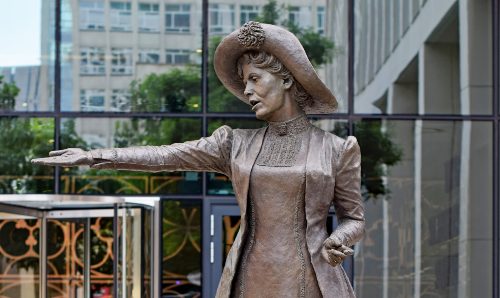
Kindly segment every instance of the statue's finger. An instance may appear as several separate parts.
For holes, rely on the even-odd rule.
[[[324,243],[324,246],[329,249],[338,248],[342,246],[342,243],[335,237],[330,237],[326,239]]]
[[[44,164],[48,162],[52,162],[56,159],[53,157],[43,157],[45,158],[40,158],[32,159],[31,162],[35,164]]]
[[[328,262],[330,265],[335,267],[335,266],[339,265],[343,261],[342,254],[341,252],[336,252],[339,254],[334,253],[335,250],[329,250],[324,247],[323,247],[321,251],[322,256],[326,262]]]
[[[330,256],[334,256],[342,259],[342,260],[347,257],[344,253],[335,249],[330,249],[332,250],[328,250],[328,252]]]
[[[43,164],[42,158],[35,158],[37,159],[33,159],[32,158],[31,163],[36,164]]]
[[[50,151],[49,154],[50,157],[57,156],[59,156],[63,154],[69,150],[66,149],[61,149],[63,150],[58,150]]]
[[[32,162],[33,164],[44,165],[50,165],[55,166],[64,165],[68,163],[66,162],[61,160],[60,158],[56,157],[44,157],[46,158],[41,158],[33,159]]]
[[[342,245],[339,250],[345,254],[345,255],[350,256],[354,255],[354,250],[347,246],[343,245]]]

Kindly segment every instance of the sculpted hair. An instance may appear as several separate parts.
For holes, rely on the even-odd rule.
[[[243,72],[242,65],[247,64],[253,64],[255,67],[263,69],[273,74],[278,76],[284,80],[291,80],[292,82],[291,92],[301,109],[304,109],[304,107],[312,105],[313,100],[310,94],[306,92],[306,91],[299,82],[297,82],[291,73],[274,55],[261,51],[250,51],[245,53],[238,59],[237,66],[238,74],[241,79],[243,79]]]

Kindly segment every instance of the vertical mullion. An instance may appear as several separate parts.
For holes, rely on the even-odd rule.
[[[492,282],[493,288],[493,297],[500,298],[500,287],[499,283],[500,275],[500,227],[500,209],[499,186],[499,164],[500,160],[499,153],[500,148],[499,139],[500,132],[499,131],[500,126],[497,115],[497,118],[493,123],[493,171],[493,225],[492,229],[493,235],[493,272],[492,276],[493,280]],[[498,101],[498,96],[493,98]],[[498,94],[498,85],[497,87],[497,96]]]
[[[492,51],[493,55],[493,111],[494,118],[493,129],[493,225],[492,229],[493,235],[493,282],[493,297],[500,298],[500,287],[499,283],[500,277],[500,189],[499,191],[500,175],[499,165],[500,159],[499,153],[500,147],[500,122],[500,110],[500,49],[500,5],[498,1],[492,0],[492,43],[493,47]]]
[[[207,117],[208,107],[208,80],[209,58],[209,41],[208,14],[208,0],[202,0],[202,49],[203,53],[202,58],[202,129],[202,137],[207,137],[208,125]],[[201,173],[202,181],[202,196],[204,197],[207,193],[207,173]]]
[[[146,217],[145,215],[148,210],[147,210],[143,207],[142,207],[138,209],[140,213],[140,243],[142,243],[145,245],[141,247],[140,255],[141,253],[140,262],[140,271],[141,271],[140,275],[141,279],[140,284],[140,290],[141,296],[145,296],[145,272],[146,259],[145,248],[143,247],[147,246],[145,236],[146,227],[145,220],[146,222]],[[153,238],[149,238],[151,245],[152,239]],[[150,256],[151,254],[151,250],[147,255]]]
[[[209,55],[209,36],[208,19],[209,15],[208,11],[209,5],[208,0],[202,0],[202,35],[203,65],[202,82],[203,86],[202,107],[202,136],[207,136],[208,128],[207,111],[208,113],[208,95],[209,89],[208,85]],[[201,194],[204,201],[208,192],[207,185],[207,173],[203,171],[202,175],[202,192]],[[204,254],[203,243],[203,239],[202,242],[202,247],[201,254],[202,258],[200,266],[201,271],[203,276],[204,269],[208,270],[210,268],[204,268],[203,264]],[[204,293],[207,289],[202,286],[201,291],[202,297],[205,297]],[[201,216],[201,223],[203,223],[203,219],[204,213],[202,209]],[[202,208],[206,205],[202,204]],[[202,238],[204,237],[202,232]]]
[[[208,108],[208,87],[209,51],[208,21],[208,0],[202,0],[202,49],[203,53],[202,58],[202,119],[203,117],[202,124],[202,136],[206,136],[207,129],[206,124],[206,120]]]
[[[354,53],[355,41],[354,37],[355,33],[354,28],[355,24],[354,5],[354,0],[348,0],[348,112],[348,132],[351,136],[354,132],[354,116],[354,71]]]
[[[48,294],[47,288],[48,282],[48,270],[47,265],[48,261],[47,244],[48,235],[47,230],[47,213],[43,211],[41,218],[37,218],[40,222],[39,235],[39,263],[40,261],[39,268],[39,294],[40,298],[46,298]]]
[[[61,59],[60,55],[61,39],[61,0],[56,0],[55,11],[55,52],[54,75],[54,143],[54,149],[59,151],[60,147],[60,132],[61,92]],[[61,167],[56,166],[54,170],[54,190],[55,194],[60,194],[60,179]]]
[[[152,274],[151,276],[153,280],[153,292],[152,297],[160,297],[162,292],[163,276],[163,236],[163,224],[162,220],[163,216],[163,203],[165,199],[160,198],[160,200],[154,202],[154,210],[152,218],[152,224],[153,242],[154,244],[152,253],[154,262],[152,264]]]
[[[112,248],[113,252],[113,298],[117,298],[118,296],[118,268],[119,256],[118,258],[119,252],[119,214],[118,203],[114,203],[113,206],[113,244]]]
[[[348,0],[348,134],[353,136],[354,132],[354,116],[353,118],[354,110],[354,50],[355,44],[354,33],[355,35],[354,27],[355,23],[354,4],[354,0]],[[354,286],[355,277],[354,264],[355,260],[352,256],[352,263],[350,267],[350,272],[348,272],[353,288]]]

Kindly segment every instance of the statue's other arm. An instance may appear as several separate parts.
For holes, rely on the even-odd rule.
[[[365,222],[364,217],[364,209],[360,191],[361,183],[361,156],[359,146],[355,137],[348,137],[344,144],[338,164],[338,168],[336,176],[335,195],[333,202],[339,223],[339,225],[329,238],[337,239],[342,244],[346,246],[351,246],[361,239],[364,233]]]

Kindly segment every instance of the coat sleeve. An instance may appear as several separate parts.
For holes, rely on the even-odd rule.
[[[94,161],[90,167],[100,169],[111,169],[141,171],[153,172],[166,171],[208,171],[221,173],[230,177],[230,164],[233,130],[227,126],[222,126],[215,131],[211,136],[188,142],[168,145],[156,146],[143,146],[124,148],[98,149],[90,151]]]
[[[338,238],[344,245],[351,246],[362,238],[364,231],[364,208],[360,191],[361,183],[361,156],[359,146],[355,137],[350,136],[344,143],[343,149],[340,154],[337,167],[335,191],[333,203],[339,223],[332,235]]]

